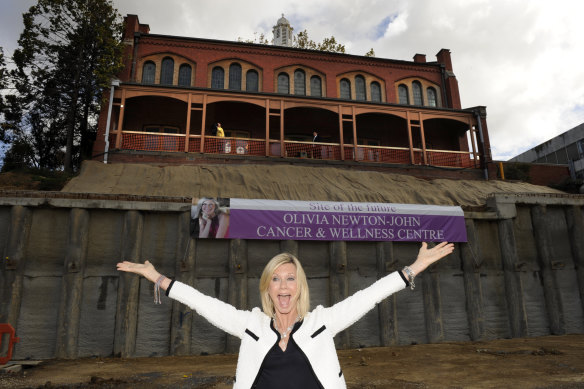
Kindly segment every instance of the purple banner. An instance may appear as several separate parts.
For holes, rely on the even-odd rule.
[[[463,210],[459,207],[406,204],[362,203],[284,201],[264,200],[230,199],[229,222],[229,238],[252,239],[345,241],[432,241],[467,242]]]
[[[428,215],[402,215],[398,214],[388,215],[304,212],[292,213],[284,211],[239,210],[231,209],[231,219],[230,238],[255,239],[295,240],[358,241],[433,241],[466,242],[466,232],[464,218],[454,218],[450,216]]]

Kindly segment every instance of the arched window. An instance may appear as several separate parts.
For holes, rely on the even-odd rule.
[[[142,78],[142,83],[145,84],[154,84],[155,82],[156,65],[152,61],[148,61],[143,64]]]
[[[242,70],[241,66],[237,63],[233,63],[230,65],[229,72],[229,89],[234,90],[241,90],[241,78]]]
[[[180,86],[187,86],[187,87],[191,85],[191,72],[192,74],[191,66],[187,64],[183,64],[179,67],[178,84]]]
[[[421,85],[419,81],[414,81],[412,84],[413,97],[414,101],[414,105],[423,105],[422,93],[422,89]]]
[[[381,88],[379,83],[375,81],[370,84],[370,87],[371,101],[376,102],[381,102]]]
[[[249,70],[246,74],[246,91],[251,92],[258,92],[259,90],[259,85],[258,81],[259,79],[257,71],[253,70]]]
[[[400,84],[398,87],[399,103],[402,104],[409,104],[409,95],[407,86],[403,84]]]
[[[287,94],[289,94],[289,77],[287,73],[280,73],[278,76],[278,93]]]
[[[350,100],[351,98],[351,89],[350,82],[348,79],[344,78],[340,80],[340,98],[342,99],[346,99]]]
[[[160,84],[167,85],[172,85],[173,83],[174,69],[174,61],[171,57],[167,57],[162,60],[161,70],[160,83]]]
[[[428,89],[427,87],[427,99],[428,105],[432,107],[436,107],[437,105],[437,96],[436,91],[433,87],[429,87]]]
[[[322,87],[321,78],[318,76],[312,76],[310,80],[310,88],[311,96],[318,97],[322,97]]]
[[[297,69],[294,73],[294,94],[297,95],[306,95],[306,90],[305,73],[302,69]]]
[[[222,67],[216,66],[218,67],[214,67],[212,71],[211,88],[216,89],[224,89],[224,71]]]
[[[365,81],[364,77],[360,75],[355,76],[355,81],[356,99],[359,100],[366,100]]]

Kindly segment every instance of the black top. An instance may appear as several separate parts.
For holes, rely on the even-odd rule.
[[[279,345],[280,337],[278,333],[278,339],[266,356],[263,362],[253,387],[257,389],[296,389],[300,388],[305,389],[321,389],[323,388],[315,375],[307,357],[295,342],[293,336],[294,332],[301,326],[302,322],[297,322],[290,335],[286,350],[283,352]],[[277,333],[273,326],[273,320],[270,325],[272,329]]]

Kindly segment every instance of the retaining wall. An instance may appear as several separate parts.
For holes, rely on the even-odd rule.
[[[258,283],[263,267],[272,256],[283,251],[292,252],[300,258],[307,274],[311,293],[311,305],[330,305],[369,285],[382,276],[412,262],[420,245],[411,243],[373,242],[336,242],[241,240],[197,240],[189,238],[190,199],[50,193],[4,193],[0,197],[0,250],[3,254],[0,277],[0,321],[13,324],[21,341],[15,346],[14,359],[70,358],[113,355],[127,357],[236,352],[240,342],[216,329],[187,307],[163,297],[163,305],[155,305],[152,284],[136,275],[116,272],[115,265],[120,260],[150,260],[163,274],[194,285],[202,291],[244,309],[260,306]],[[348,348],[448,341],[462,341],[584,332],[584,196],[567,195],[497,195],[488,199],[488,211],[465,213],[469,243],[456,244],[455,252],[418,277],[414,292],[408,289],[388,298],[354,325],[336,337],[337,347]]]

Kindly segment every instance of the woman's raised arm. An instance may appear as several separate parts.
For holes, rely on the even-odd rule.
[[[424,271],[430,265],[453,252],[454,248],[454,243],[443,242],[428,250],[427,243],[423,242],[419,250],[418,255],[413,264],[407,267],[414,274],[408,274],[406,270],[402,271],[407,280],[408,279],[412,278]]]
[[[154,283],[159,282],[159,287],[166,291],[170,285],[171,281],[170,279],[161,275],[148,260],[142,264],[128,261],[124,261],[117,264],[117,270],[121,271],[134,273],[142,276]],[[161,277],[165,277],[161,280],[160,279]]]

